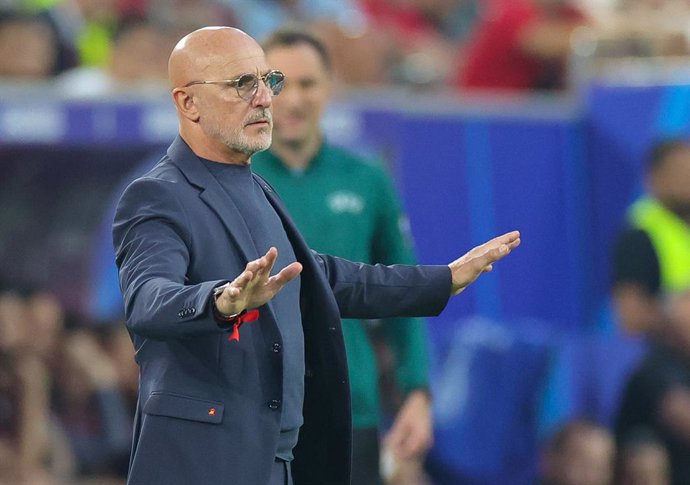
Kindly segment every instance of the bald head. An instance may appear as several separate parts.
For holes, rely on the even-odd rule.
[[[223,163],[247,164],[252,154],[269,148],[272,137],[272,93],[265,82],[257,82],[250,98],[241,95],[236,84],[223,82],[236,79],[246,74],[261,75],[269,71],[262,48],[254,39],[238,29],[227,27],[207,27],[192,32],[180,40],[173,50],[168,63],[169,81],[171,85],[171,95],[176,108],[180,126],[180,135],[190,147],[194,153],[203,158]]]
[[[192,81],[206,79],[227,79],[229,75],[233,73],[233,65],[247,59],[256,58],[263,58],[263,51],[257,42],[251,37],[239,29],[228,27],[205,27],[188,34],[179,41],[171,53],[168,64],[168,74],[171,88],[183,86]]]

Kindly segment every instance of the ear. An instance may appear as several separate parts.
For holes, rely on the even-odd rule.
[[[172,92],[172,98],[178,112],[184,117],[193,122],[198,122],[200,115],[193,97],[183,88],[175,88]]]

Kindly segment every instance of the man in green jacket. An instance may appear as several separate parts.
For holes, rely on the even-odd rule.
[[[310,246],[315,250],[357,261],[388,264],[414,262],[405,228],[406,223],[390,179],[382,168],[324,140],[320,127],[321,115],[329,99],[331,80],[330,58],[324,46],[314,37],[302,31],[276,31],[263,45],[269,66],[285,73],[286,83],[280,97],[273,100],[274,132],[271,150],[251,156],[253,170],[267,179],[274,187]],[[427,376],[428,366],[426,326],[423,319],[393,319],[382,322],[379,329],[395,355],[397,384],[406,397],[384,441],[395,463],[421,457],[432,443],[431,415]],[[372,322],[345,319],[343,326],[351,382],[353,423],[353,485],[382,484],[379,469],[379,431],[381,418],[377,362],[368,329]]]

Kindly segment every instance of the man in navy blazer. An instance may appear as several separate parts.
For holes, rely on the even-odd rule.
[[[179,41],[169,59],[169,76],[181,131],[161,161],[147,174],[128,185],[118,205],[113,233],[128,326],[140,368],[140,386],[128,483],[132,485],[221,484],[252,485],[347,485],[350,481],[350,443],[351,423],[347,368],[339,318],[373,318],[440,314],[450,296],[458,293],[519,244],[520,234],[514,230],[479,246],[446,266],[369,266],[311,252],[269,185],[251,172],[250,156],[271,145],[271,97],[279,93],[285,76],[269,68],[259,45],[245,33],[229,27],[208,27],[191,33]]]

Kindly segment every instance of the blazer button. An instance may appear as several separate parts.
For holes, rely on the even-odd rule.
[[[275,410],[279,408],[281,404],[281,400],[275,399],[268,401],[268,407],[273,410]]]
[[[177,316],[180,318],[184,317],[184,312],[182,311],[178,311]]]
[[[282,348],[281,344],[277,343],[273,343],[272,347],[272,351],[275,353],[279,353],[280,352]]]
[[[193,307],[190,309],[190,313],[193,315],[194,315],[196,311],[195,307]]]

